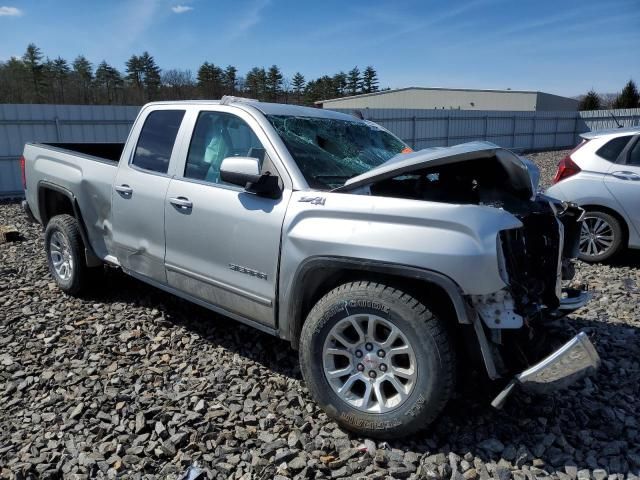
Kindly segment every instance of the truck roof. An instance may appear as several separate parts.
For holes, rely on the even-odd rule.
[[[199,105],[233,105],[237,106],[248,105],[258,110],[265,115],[285,115],[305,117],[324,118],[352,121],[362,121],[351,115],[314,107],[309,107],[297,105],[275,103],[263,102],[256,100],[238,97],[231,97],[227,96],[220,100],[190,100],[154,102],[147,104],[148,106],[161,105],[174,105],[178,106]]]

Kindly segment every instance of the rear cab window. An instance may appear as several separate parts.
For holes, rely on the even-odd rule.
[[[597,150],[596,154],[600,157],[611,162],[615,162],[624,148],[632,137],[631,134],[627,136],[622,136],[614,138],[609,141]]]
[[[183,110],[157,110],[150,113],[147,117],[140,133],[134,154],[131,164],[141,169],[163,174],[167,173],[171,156],[176,139],[185,111]]]

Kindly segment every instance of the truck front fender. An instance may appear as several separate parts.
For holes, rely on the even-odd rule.
[[[410,266],[358,258],[327,256],[315,256],[307,259],[300,264],[286,291],[281,292],[280,304],[288,306],[280,313],[279,328],[280,336],[291,341],[293,347],[297,348],[299,335],[304,321],[303,314],[305,291],[313,280],[317,281],[319,275],[334,271],[343,272],[361,272],[369,274],[377,274],[429,283],[441,288],[446,293],[454,308],[458,323],[471,324],[472,314],[469,306],[464,299],[462,290],[453,280],[437,272]]]

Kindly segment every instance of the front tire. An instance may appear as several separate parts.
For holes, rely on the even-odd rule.
[[[311,310],[303,327],[300,342],[300,363],[303,376],[312,395],[329,416],[344,428],[373,438],[393,438],[412,434],[432,423],[441,412],[452,394],[455,374],[455,354],[447,333],[441,321],[422,303],[400,290],[381,284],[363,281],[344,284],[326,294]]]
[[[80,232],[80,226],[75,218],[67,214],[54,216],[48,223],[45,232],[45,246],[49,269],[58,287],[67,294],[77,296],[86,290],[88,286],[89,269],[86,265],[84,254],[84,245]]]

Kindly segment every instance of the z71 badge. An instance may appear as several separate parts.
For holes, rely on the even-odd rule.
[[[326,201],[325,197],[315,197],[305,196],[300,198],[299,202],[306,202],[315,205],[320,205],[324,206]]]

